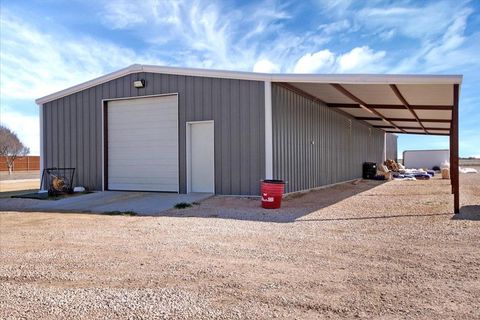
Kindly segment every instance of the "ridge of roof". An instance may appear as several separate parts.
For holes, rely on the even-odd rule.
[[[321,83],[362,84],[461,84],[463,79],[463,75],[439,75],[417,74],[292,74],[270,73],[261,73],[241,71],[234,71],[210,69],[188,68],[135,64],[62,90],[34,100],[39,105],[58,99],[63,97],[95,86],[121,77],[129,74],[141,72],[160,73],[178,75],[221,78],[244,80],[280,82],[298,82]]]

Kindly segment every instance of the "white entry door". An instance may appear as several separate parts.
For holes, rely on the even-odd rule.
[[[176,95],[155,97],[119,100],[108,102],[107,112],[108,120],[107,129],[108,150],[108,190],[116,190],[156,191],[179,192],[178,145],[178,104]]]
[[[213,193],[215,192],[214,181],[214,121],[203,121],[201,122],[193,122],[187,124],[187,129],[189,136],[189,142],[187,147],[189,147],[189,157],[188,161],[189,169],[189,192],[202,192]]]

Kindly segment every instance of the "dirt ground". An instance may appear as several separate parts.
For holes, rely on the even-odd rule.
[[[1,193],[8,192],[16,191],[31,190],[38,190],[40,187],[40,180],[38,179],[20,179],[16,180],[12,180],[0,181],[0,198],[2,195]]]
[[[387,319],[480,319],[480,174],[461,174],[462,214],[453,216],[449,181],[438,179],[427,181],[395,181],[384,183],[369,181],[339,185],[288,199],[281,210],[271,211],[260,209],[258,199],[215,197],[186,210],[172,210],[162,217],[141,217],[70,214],[9,212],[0,214],[0,319],[85,319],[89,318],[260,319],[272,318],[291,319],[346,318]]]
[[[13,172],[11,175],[6,172],[2,171],[0,174],[0,198],[11,195],[9,193],[16,191],[29,190],[38,190],[40,186],[40,177],[38,171],[28,171]]]

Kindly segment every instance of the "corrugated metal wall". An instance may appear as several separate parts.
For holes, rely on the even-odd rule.
[[[383,158],[384,138],[383,131],[370,127],[360,122],[349,118],[319,103],[300,95],[277,84],[272,84],[272,90],[274,178],[287,180],[286,192],[298,191],[362,177],[362,163],[366,161],[381,162]]]
[[[171,93],[178,93],[179,101],[179,144],[180,192],[186,192],[186,121],[215,120],[215,185],[217,194],[233,194],[244,195],[259,194],[259,180],[265,176],[264,109],[264,82],[148,73],[142,72],[128,75],[45,104],[43,109],[44,129],[44,154],[46,167],[76,167],[75,185],[83,185],[99,191],[102,187],[102,125],[101,102],[104,99]],[[134,89],[132,82],[139,79],[146,79],[146,88]]]
[[[386,158],[395,160],[397,163],[398,159],[398,154],[397,145],[398,137],[396,134],[390,133],[386,133],[385,141],[386,145]]]

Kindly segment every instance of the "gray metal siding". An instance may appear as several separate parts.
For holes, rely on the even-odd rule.
[[[291,192],[309,189],[362,177],[362,163],[366,161],[381,162],[383,158],[384,138],[383,131],[373,128],[330,109],[324,105],[302,96],[277,84],[272,84],[273,160],[274,178],[287,181],[286,192]]]
[[[148,73],[143,72],[131,74],[44,104],[44,149],[45,167],[75,167],[76,171],[74,184],[86,186],[94,190],[101,190],[102,184],[102,99],[107,99],[171,93],[178,93],[179,113],[179,178],[180,192],[186,193],[186,121],[215,120],[215,185],[217,194],[259,195],[259,180],[265,177],[264,110],[264,82]],[[140,89],[133,88],[133,80],[146,79],[147,87]]]
[[[398,161],[398,155],[397,144],[398,136],[394,134],[390,133],[386,133],[385,141],[386,147],[386,158],[388,159],[392,159],[396,161]]]

